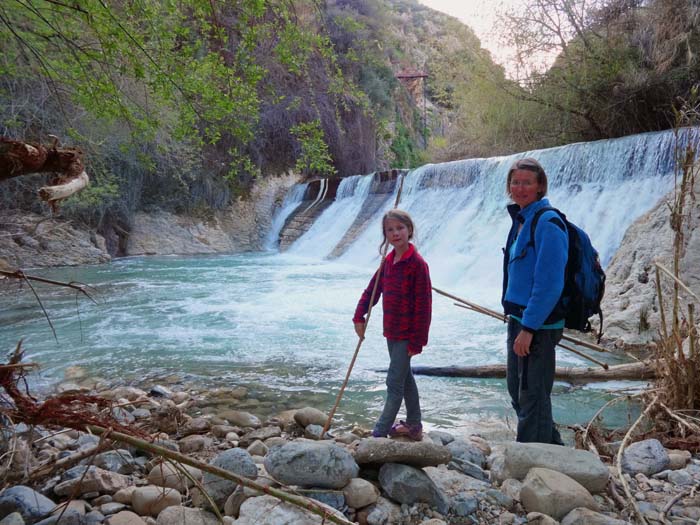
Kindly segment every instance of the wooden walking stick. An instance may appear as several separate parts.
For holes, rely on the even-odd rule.
[[[359,339],[344,380],[333,407],[323,428],[321,436],[324,436],[330,427],[334,415],[338,407],[343,395],[364,339],[364,335]],[[366,320],[364,324],[366,330],[369,323],[379,281],[381,277],[386,258],[389,243],[386,240],[382,248],[382,256],[379,267],[375,275],[375,280],[369,304]],[[396,199],[393,207],[396,208],[400,200],[405,175],[400,175],[399,186]]]

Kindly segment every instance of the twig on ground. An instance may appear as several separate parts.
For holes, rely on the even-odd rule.
[[[627,482],[622,471],[622,456],[627,443],[635,429],[639,424],[648,414],[658,401],[658,396],[656,396],[630,428],[623,439],[617,454],[617,473],[629,502],[632,506],[640,521],[644,525],[648,525],[648,522],[637,506],[636,501],[631,493]]]

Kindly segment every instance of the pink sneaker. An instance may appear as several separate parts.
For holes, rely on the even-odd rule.
[[[389,433],[390,437],[397,437],[401,436],[406,437],[414,441],[421,441],[423,436],[422,428],[422,424],[412,425],[407,424],[404,420],[400,420],[398,424],[394,424],[391,429]]]

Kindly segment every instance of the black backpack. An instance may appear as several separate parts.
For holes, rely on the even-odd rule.
[[[555,211],[563,221],[566,226],[569,238],[568,257],[565,273],[565,283],[562,295],[556,308],[561,309],[565,320],[565,327],[584,332],[591,332],[592,328],[589,318],[598,314],[600,321],[600,327],[598,335],[598,343],[602,335],[603,325],[603,314],[600,306],[604,293],[606,276],[600,264],[598,252],[592,245],[589,237],[584,230],[567,220],[565,215],[556,208],[546,207],[536,212],[531,224],[530,241],[534,249],[535,229],[541,214],[548,210]]]

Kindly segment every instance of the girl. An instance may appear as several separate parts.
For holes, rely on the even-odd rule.
[[[422,440],[421,414],[418,391],[410,365],[411,357],[422,352],[422,347],[427,344],[431,316],[432,294],[428,265],[409,241],[414,237],[414,224],[409,214],[401,210],[393,209],[385,214],[382,219],[383,245],[387,242],[394,248],[387,256],[379,277],[374,303],[378,303],[379,295],[383,295],[384,331],[390,357],[390,364],[386,379],[387,396],[383,411],[376,423],[372,435],[376,437],[405,435],[414,440]],[[376,275],[376,272],[358,303],[353,320],[357,335],[363,339],[365,332],[365,315],[368,310]],[[407,416],[405,421],[393,424],[403,399],[405,401]]]

